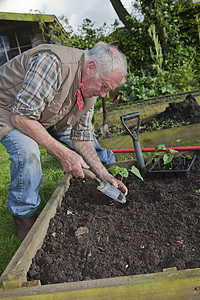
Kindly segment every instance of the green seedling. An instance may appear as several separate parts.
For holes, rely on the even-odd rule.
[[[169,148],[167,149],[164,144],[160,144],[155,147],[155,150],[152,156],[148,158],[147,163],[146,161],[146,166],[152,163],[153,160],[154,162],[158,161],[159,169],[160,167],[159,160],[161,156],[163,159],[163,163],[166,164],[171,163],[175,156],[178,157],[182,157],[183,159],[184,164],[185,166],[186,159],[193,159],[192,156],[188,155],[184,155],[180,153],[178,153],[178,151],[171,148]],[[160,151],[158,150],[162,150],[162,152]]]
[[[196,190],[195,189],[195,193],[200,194],[200,189]]]
[[[164,155],[167,155],[163,152],[159,151],[160,150],[167,151],[167,149],[164,144],[160,144],[156,146],[155,149],[155,150],[152,156],[148,158],[147,163],[146,161],[146,166],[147,166],[152,163],[152,161],[156,162],[157,160],[159,164],[159,159],[160,157],[164,157]],[[165,160],[167,160],[166,157]],[[163,159],[164,161],[164,158]]]
[[[111,172],[113,176],[115,176],[119,174],[121,177],[121,181],[123,181],[123,178],[127,178],[129,175],[129,171],[131,172],[143,181],[143,179],[141,175],[139,170],[133,165],[130,170],[126,168],[113,165],[114,166],[112,166],[107,170]]]
[[[180,153],[176,156],[179,156],[183,158],[184,164],[185,166],[186,160],[187,159],[191,159],[192,161],[193,157],[187,154],[188,155],[184,155]]]
[[[178,151],[170,148],[169,149],[168,148],[163,156],[163,160],[164,164],[167,164],[171,162],[176,154],[178,153]],[[167,151],[167,155],[166,153]]]
[[[143,177],[141,175],[139,170],[133,165],[130,170],[129,168],[130,173],[131,172],[143,181]]]

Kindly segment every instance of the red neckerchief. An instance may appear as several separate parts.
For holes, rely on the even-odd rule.
[[[85,86],[84,85],[81,81],[79,89],[76,93],[76,98],[79,109],[80,110],[82,110],[84,107],[84,103],[81,92],[81,88]]]

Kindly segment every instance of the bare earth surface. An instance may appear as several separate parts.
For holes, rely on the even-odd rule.
[[[124,181],[129,190],[126,204],[119,204],[113,201],[96,189],[97,184],[89,179],[72,179],[70,188],[65,197],[55,216],[51,221],[44,243],[34,258],[28,274],[28,280],[40,279],[43,284],[57,283],[122,276],[160,272],[165,268],[172,267],[179,269],[200,268],[200,255],[199,251],[200,233],[200,158],[195,161],[194,167],[189,178],[154,179],[147,175],[143,182],[132,174]]]
[[[200,121],[200,107],[198,103],[194,97],[190,95],[188,95],[183,102],[175,102],[169,103],[169,105],[164,112],[163,112],[159,114],[154,118],[150,121],[146,122],[143,122],[143,125],[147,125],[149,131],[150,131],[154,130],[154,126],[156,128],[154,124],[157,123],[157,127],[161,126],[165,121],[166,125],[163,129],[171,127],[172,123],[178,123],[182,126],[190,125],[199,123]]]
[[[55,216],[51,221],[44,243],[34,258],[28,274],[28,280],[40,279],[42,284],[47,284],[122,276],[160,272],[165,268],[172,267],[179,269],[200,268],[200,255],[199,250],[200,236],[200,154],[195,153],[198,157],[195,162],[194,167],[189,178],[176,178],[158,179],[150,178],[149,174],[145,175],[143,182],[132,174],[124,181],[129,190],[126,204],[118,204],[97,190],[97,183],[87,179],[72,179],[70,188],[65,197]],[[200,117],[200,109],[195,99],[188,96],[185,101],[178,103],[173,103],[161,114],[156,117],[156,121],[162,122],[167,119],[185,122],[190,124],[199,123]]]

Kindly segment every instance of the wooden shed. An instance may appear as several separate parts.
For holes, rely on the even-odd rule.
[[[44,42],[48,42],[48,38],[44,35],[44,25],[46,29],[50,25],[59,26],[64,33],[64,30],[55,15],[33,14],[10,13],[4,12],[0,12],[0,66],[8,61],[15,56],[23,52]]]

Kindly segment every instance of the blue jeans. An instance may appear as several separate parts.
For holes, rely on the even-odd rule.
[[[41,156],[37,143],[32,139],[20,131],[16,129],[9,132],[1,141],[2,145],[7,149],[7,151],[10,155],[9,160],[11,161],[10,168],[11,179],[11,183],[8,188],[9,192],[8,200],[7,205],[10,210],[12,214],[17,215],[22,218],[28,218],[33,216],[40,204],[39,188],[42,181]]]
[[[11,182],[8,188],[9,192],[7,205],[13,215],[17,215],[22,218],[29,218],[33,216],[40,204],[39,188],[42,181],[41,156],[37,142],[32,139],[20,131],[16,129],[7,133],[5,137],[0,141],[10,155],[9,159],[11,162],[10,166]],[[98,155],[102,163],[114,162],[115,160],[114,154],[110,151],[100,147],[95,137],[94,138],[94,145]],[[66,130],[62,132],[58,132],[52,127],[47,131],[55,138],[73,148],[71,139],[70,138],[70,134],[71,130]]]
[[[72,144],[71,135],[71,127],[69,127],[66,129],[62,131],[57,131],[54,126],[51,126],[47,131],[56,139],[74,149]],[[94,147],[96,151],[99,158],[103,164],[106,164],[115,162],[115,157],[113,152],[109,150],[100,147],[100,146],[94,134],[93,137],[93,141]]]

